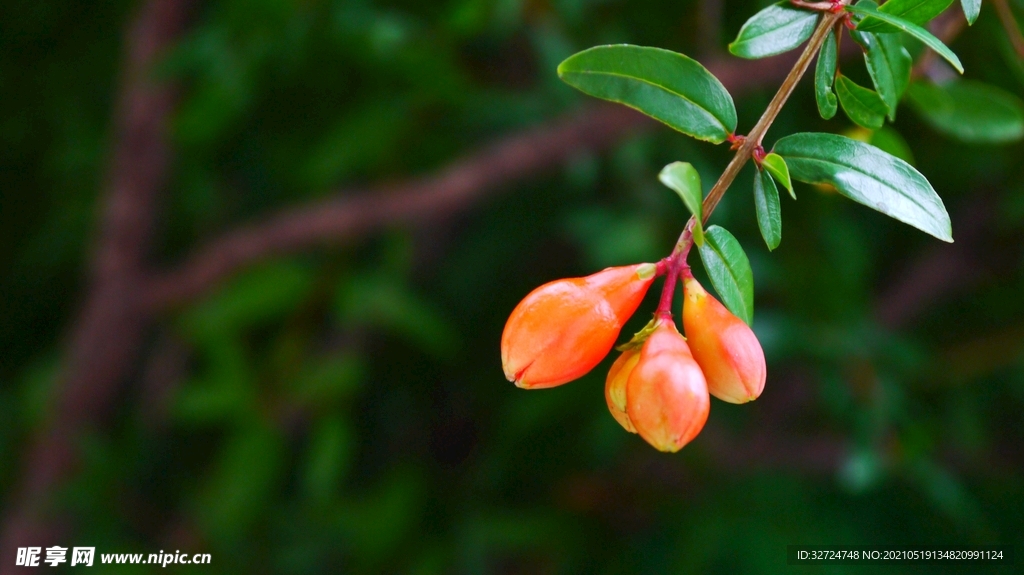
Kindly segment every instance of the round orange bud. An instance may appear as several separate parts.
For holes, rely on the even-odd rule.
[[[706,382],[699,366],[692,356],[686,340],[678,331],[671,319],[662,319],[642,346],[639,359],[629,376],[626,386],[626,410],[629,420],[643,439],[661,451],[676,452],[694,438],[702,429],[708,417],[710,402]]]
[[[609,410],[614,418],[628,431],[632,433],[637,432],[626,411],[627,402],[626,391],[626,386],[630,375],[640,359],[640,347],[626,349],[610,368],[606,381],[605,395]]]
[[[632,316],[655,277],[656,267],[653,263],[609,268],[586,277],[557,280],[538,287],[518,304],[507,321],[501,340],[502,367],[508,380],[523,388],[545,388],[560,385],[583,376],[597,365],[612,348],[624,323]]]
[[[762,392],[766,379],[766,364],[763,351],[754,333],[745,322],[733,314],[715,298],[707,293],[695,279],[688,277],[683,279],[684,289],[683,324],[694,357],[704,373],[711,394],[724,401],[737,404],[755,400]]]

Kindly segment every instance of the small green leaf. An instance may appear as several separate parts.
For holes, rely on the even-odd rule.
[[[875,20],[885,22],[900,31],[905,32],[918,39],[949,62],[959,73],[963,74],[963,67],[957,56],[937,38],[925,29],[907,20],[893,15],[880,9],[857,5],[858,6],[847,6],[846,10],[864,17],[857,25],[857,29],[863,31],[870,31],[871,23]]]
[[[737,121],[735,108],[732,98],[720,81],[698,62],[682,54],[656,48],[627,45],[596,46],[571,56],[558,66],[558,75],[563,81],[589,95],[625,105],[652,117],[681,132],[701,140],[720,143],[735,131]]]
[[[702,225],[703,215],[702,209],[703,193],[700,178],[697,171],[691,164],[684,162],[673,162],[663,168],[659,175],[659,180],[678,194],[695,219],[695,226],[693,230],[694,241],[699,248],[704,242]]]
[[[797,48],[812,35],[818,21],[818,13],[793,7],[788,1],[782,1],[765,8],[747,20],[740,30],[736,38],[728,47],[729,51],[736,56],[751,59],[761,58],[778,54]]]
[[[768,153],[762,161],[762,167],[766,169],[773,177],[787,189],[794,201],[796,197],[792,184],[789,170],[784,158],[774,153]]]
[[[747,257],[739,243],[731,233],[716,224],[706,229],[706,241],[699,251],[702,260],[713,285],[725,306],[735,315],[750,325],[753,317],[753,280],[751,268]]]
[[[924,176],[907,163],[868,144],[838,135],[821,133],[798,133],[779,139],[773,150],[785,158],[793,179],[804,182],[830,184],[847,197],[928,233],[943,241],[952,242],[950,219],[941,199]]]
[[[961,5],[967,21],[969,25],[973,25],[980,13],[981,5],[981,0],[961,0]]]
[[[1024,135],[1024,103],[1014,95],[993,86],[973,81],[964,80],[940,86],[924,82],[914,82],[908,91],[908,99],[913,108],[935,129],[966,142],[977,143],[1005,143],[1020,140]]]
[[[775,249],[781,241],[781,210],[779,194],[774,180],[767,170],[759,170],[754,179],[754,197],[757,220],[760,231],[770,251]]]
[[[918,25],[923,25],[938,15],[951,5],[954,0],[889,0],[878,10]],[[865,27],[857,26],[861,30],[881,33],[888,32],[895,32],[899,29],[878,20],[866,23]]]
[[[868,129],[878,129],[884,124],[885,116],[888,110],[885,104],[877,93],[859,85],[840,73],[837,75],[835,87],[839,102],[849,119],[858,125]]]
[[[890,121],[894,121],[898,104],[909,83],[913,59],[896,34],[876,34],[868,32],[859,32],[861,42],[868,45],[864,54],[866,66],[877,92],[887,107]]]
[[[832,88],[835,78],[837,66],[837,47],[836,34],[829,34],[825,39],[819,52],[815,72],[815,95],[819,113],[823,119],[831,119],[837,111],[837,100]]]

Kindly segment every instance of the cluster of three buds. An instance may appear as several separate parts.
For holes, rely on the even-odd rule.
[[[624,349],[607,374],[605,396],[612,415],[627,431],[635,432],[660,451],[677,452],[703,429],[710,407],[709,394],[730,403],[743,403],[759,397],[767,375],[763,351],[751,329],[702,288],[689,274],[684,274],[683,326],[688,338],[681,335],[669,314],[658,314]],[[534,389],[554,387],[579,378],[594,368],[611,351],[623,325],[634,314],[655,277],[657,268],[653,263],[610,268],[586,277],[557,280],[538,287],[519,303],[506,324],[500,345],[505,376],[521,388]]]

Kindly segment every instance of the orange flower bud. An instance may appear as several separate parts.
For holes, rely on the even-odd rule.
[[[639,359],[629,376],[626,386],[626,410],[629,420],[643,439],[661,451],[676,452],[694,438],[702,429],[708,417],[710,401],[704,375],[691,354],[687,341],[678,331],[671,319],[662,319],[642,346]]]
[[[540,286],[529,294],[516,306],[506,324],[501,341],[502,364],[506,377],[522,388],[545,388],[560,385],[583,376],[597,365],[612,348],[621,328],[636,310],[654,279],[656,266],[651,263],[609,268],[586,277],[557,280]]]
[[[626,386],[630,375],[640,359],[640,348],[629,348],[621,354],[610,368],[606,381],[605,396],[610,411],[614,418],[629,432],[636,433],[637,431],[626,412]]]
[[[762,392],[766,379],[766,365],[763,351],[754,333],[746,323],[734,315],[714,297],[708,294],[694,278],[688,277],[683,280],[684,288],[683,324],[694,357],[704,373],[710,393],[721,400],[732,403],[743,403],[756,399]]]

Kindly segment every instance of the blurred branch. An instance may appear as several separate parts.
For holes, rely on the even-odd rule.
[[[722,54],[721,40],[724,0],[700,0],[697,7],[697,45],[701,54],[708,55]]]
[[[1022,60],[1024,60],[1024,36],[1006,0],[993,0],[998,16],[1017,55]]]
[[[974,194],[970,202],[954,212],[957,216],[955,232],[956,243],[933,245],[912,263],[905,267],[903,272],[878,299],[875,308],[876,319],[884,326],[890,329],[900,329],[933,305],[936,300],[947,294],[969,286],[979,278],[983,271],[972,248],[979,243],[991,220],[993,199],[987,194]]]
[[[91,270],[90,293],[72,330],[63,371],[54,389],[53,408],[48,422],[38,434],[26,458],[21,484],[14,494],[3,527],[3,557],[12,557],[14,547],[52,543],[46,521],[48,498],[74,468],[76,445],[83,429],[101,418],[111,403],[120,378],[135,360],[147,319],[139,297],[152,230],[155,198],[165,179],[170,153],[165,136],[166,121],[173,107],[174,95],[172,89],[153,80],[152,66],[183,29],[190,11],[191,0],[152,0],[141,7],[126,36],[121,84],[115,113],[115,142]],[[4,561],[0,567],[0,574],[14,573],[14,561]]]
[[[967,26],[966,19],[961,8],[958,4],[955,9],[947,10],[929,23],[929,30],[944,43],[949,44],[958,37]],[[912,69],[912,78],[919,78],[923,76],[929,76],[934,81],[939,79],[943,76],[952,76],[956,73],[939,59],[933,50],[926,49]]]
[[[611,147],[627,137],[657,125],[642,115],[619,106],[599,105],[544,126],[502,139],[454,162],[432,175],[380,186],[368,190],[338,192],[333,199],[297,207],[227,233],[202,247],[177,268],[154,278],[147,290],[148,303],[157,310],[184,303],[199,296],[244,267],[269,257],[298,252],[320,245],[340,242],[395,223],[424,220],[463,211],[507,184],[562,164],[586,149],[599,150]],[[795,54],[757,61],[746,61],[723,57],[712,59],[707,66],[735,96],[780,81],[792,67]]]

